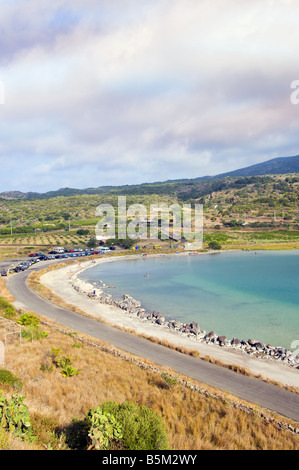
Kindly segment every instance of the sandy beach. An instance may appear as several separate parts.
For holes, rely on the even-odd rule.
[[[190,337],[179,334],[162,325],[157,325],[141,319],[133,315],[126,313],[120,308],[113,305],[103,304],[98,299],[88,298],[88,293],[92,293],[96,287],[79,280],[78,275],[84,270],[96,266],[97,264],[111,262],[118,262],[133,257],[121,256],[119,257],[113,257],[101,258],[97,260],[79,261],[75,264],[60,268],[44,274],[41,278],[41,282],[53,291],[56,295],[85,312],[89,315],[104,321],[112,325],[133,330],[138,334],[142,334],[160,339],[165,340],[172,344],[182,346],[189,349],[196,350],[203,356],[209,356],[225,363],[244,367],[256,375],[260,375],[271,380],[274,380],[282,384],[299,387],[299,375],[298,370],[287,365],[275,362],[268,359],[257,359],[236,349],[223,347],[204,343]],[[136,258],[140,258],[140,255],[132,255]]]

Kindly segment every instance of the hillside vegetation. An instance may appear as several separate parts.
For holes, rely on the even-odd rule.
[[[204,218],[205,247],[213,240],[219,242],[223,248],[282,248],[298,248],[299,218],[299,174],[278,175],[214,178],[215,179],[181,181],[152,184],[106,188],[102,194],[86,194],[67,196],[51,197],[44,199],[0,199],[0,254],[2,258],[24,253],[32,251],[35,246],[48,247],[55,245],[70,246],[84,246],[88,238],[94,234],[95,226],[99,219],[95,215],[96,207],[101,204],[111,204],[115,209],[117,215],[118,196],[127,196],[127,206],[134,204],[143,204],[149,209],[152,204],[166,204],[169,208],[172,203],[182,204],[203,204]]]

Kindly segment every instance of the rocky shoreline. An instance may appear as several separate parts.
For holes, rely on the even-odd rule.
[[[109,292],[109,287],[104,285],[101,280],[98,287],[97,283],[92,284],[85,282],[78,278],[78,273],[72,276],[71,283],[72,287],[79,293],[86,295],[88,298],[96,300],[102,304],[109,305],[120,308],[125,314],[145,322],[149,322],[158,326],[169,330],[197,342],[209,344],[228,349],[236,349],[244,353],[259,359],[267,359],[284,364],[299,370],[299,357],[294,355],[293,353],[285,348],[263,343],[257,340],[252,339],[244,340],[236,338],[230,339],[223,335],[218,335],[215,331],[207,332],[202,330],[197,322],[183,323],[177,320],[167,320],[165,316],[159,312],[148,312],[144,309],[139,301],[127,294],[124,294],[121,300],[116,300]]]

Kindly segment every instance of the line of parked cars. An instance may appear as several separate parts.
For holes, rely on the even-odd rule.
[[[83,250],[82,248],[74,249],[69,249],[71,250],[66,249],[52,250],[48,254],[42,253],[33,253],[28,256],[41,261],[45,260],[58,259],[88,256],[106,253],[110,251],[110,248],[102,247],[98,249],[100,250],[88,249]]]
[[[1,270],[1,276],[6,276],[10,272],[15,272],[15,273],[26,270],[32,265],[41,261],[60,259],[69,258],[90,256],[93,255],[102,254],[112,251],[108,248],[104,247],[101,247],[97,250],[91,249],[87,249],[83,250],[82,248],[69,250],[65,249],[53,250],[48,253],[47,254],[43,252],[31,253],[28,257],[32,259],[20,263],[16,266],[12,268],[6,269]]]
[[[25,271],[27,269],[32,265],[40,261],[39,259],[33,259],[29,261],[25,261],[20,263],[16,266],[12,268],[4,269],[1,272],[1,276],[7,276],[9,272],[10,273],[16,273],[21,271]]]

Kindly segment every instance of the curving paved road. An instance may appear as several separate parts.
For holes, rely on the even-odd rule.
[[[226,369],[195,358],[190,357],[119,330],[98,321],[55,306],[47,302],[31,291],[26,284],[26,280],[30,271],[44,269],[48,263],[43,262],[13,276],[7,279],[7,286],[16,300],[29,310],[48,318],[66,327],[109,343],[118,348],[142,358],[146,358],[160,366],[167,366],[181,374],[192,378],[201,383],[208,384],[249,402],[260,405],[262,407],[299,422],[299,395],[292,393],[270,384],[238,374]]]

